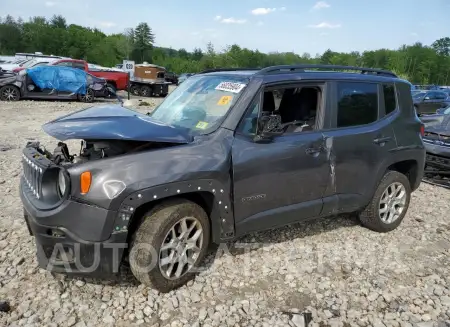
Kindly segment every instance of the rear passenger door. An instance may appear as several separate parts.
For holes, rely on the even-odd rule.
[[[391,151],[397,147],[392,123],[398,116],[398,107],[396,93],[394,84],[382,84],[373,82],[337,81],[332,84],[332,90],[334,97],[331,121],[331,129],[323,132],[329,138],[334,159],[334,185],[325,196],[337,195],[337,201],[333,212],[350,212],[360,209],[372,196],[378,182],[375,177],[388,158]]]

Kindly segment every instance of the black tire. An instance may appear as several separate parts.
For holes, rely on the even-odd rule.
[[[78,98],[79,100],[80,101],[86,103],[90,103],[94,102],[95,96],[94,92],[91,88],[87,88],[86,93],[84,94],[79,94]]]
[[[160,97],[165,97],[169,94],[165,93],[162,93],[161,95],[160,93]]]
[[[152,88],[150,86],[144,85],[140,87],[139,95],[143,97],[149,97],[151,96],[153,92],[152,93]]]
[[[395,229],[399,226],[407,212],[409,206],[411,195],[411,187],[408,178],[403,174],[396,171],[388,171],[384,176],[379,184],[371,202],[359,216],[361,223],[366,227],[374,231],[382,233],[389,232]],[[405,190],[406,201],[403,210],[397,219],[390,223],[384,222],[380,217],[380,202],[383,194],[392,183],[398,183],[402,184]]]
[[[160,265],[160,249],[168,233],[177,222],[186,217],[192,217],[196,218],[202,227],[203,235],[203,241],[198,256],[195,260],[193,267],[198,267],[206,255],[210,240],[210,225],[208,216],[200,206],[190,201],[181,199],[174,199],[165,202],[157,206],[145,214],[130,243],[129,261],[131,270],[136,279],[142,283],[159,291],[165,293],[182,286],[195,277],[195,273],[192,268],[183,275],[176,279],[169,279],[161,272]],[[140,269],[140,267],[152,267],[149,269]],[[147,250],[149,245],[151,250]]]
[[[138,85],[132,85],[130,88],[130,93],[134,95],[139,96],[140,92],[140,86]]]
[[[0,88],[0,100],[3,101],[19,101],[21,97],[20,90],[16,86],[12,85],[7,85]]]

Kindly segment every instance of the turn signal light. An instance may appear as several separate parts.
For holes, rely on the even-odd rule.
[[[91,172],[87,171],[81,174],[80,181],[80,190],[82,195],[87,194],[89,191],[91,184],[92,179]]]

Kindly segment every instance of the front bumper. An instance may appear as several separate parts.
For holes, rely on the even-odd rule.
[[[90,277],[107,277],[118,273],[122,262],[123,253],[127,247],[126,237],[123,233],[119,234],[112,234],[111,238],[104,242],[88,242],[78,238],[69,231],[63,228],[52,226],[41,225],[24,209],[24,217],[30,232],[35,238],[37,253],[37,258],[39,267],[53,272],[71,275],[86,275]]]
[[[428,141],[424,141],[424,143],[427,154],[428,156],[428,154],[440,156],[450,158],[450,146],[441,145],[433,143]]]
[[[39,210],[32,203],[33,197],[28,194],[27,186],[22,179],[20,186],[20,194],[24,209],[24,217],[30,233],[35,239],[37,250],[38,267],[54,272],[78,275],[88,275],[92,277],[106,277],[118,273],[127,244],[127,230],[113,231],[113,227],[118,213],[84,203],[68,200],[53,210]]]

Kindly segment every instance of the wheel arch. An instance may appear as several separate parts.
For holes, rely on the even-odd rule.
[[[405,175],[410,182],[411,190],[414,191],[419,187],[423,174],[424,157],[422,161],[418,156],[420,150],[414,149],[404,151],[394,152],[391,157],[383,162],[379,167],[373,179],[370,179],[368,190],[370,190],[364,198],[363,208],[365,207],[372,199],[380,182],[385,174],[390,171],[396,171]]]
[[[108,83],[106,84],[111,84],[113,86],[117,89],[117,84],[115,80],[110,80],[109,78],[106,82]]]
[[[210,221],[211,235],[211,239],[213,243],[218,243],[222,240],[234,237],[235,231],[232,203],[230,198],[228,189],[223,184],[213,180],[208,180],[189,181],[171,183],[137,191],[129,195],[122,203],[114,226],[128,225],[128,241],[139,225],[144,214],[159,204],[171,199],[178,198],[185,199],[195,203],[202,207],[208,215]],[[127,215],[125,221],[122,214]]]

